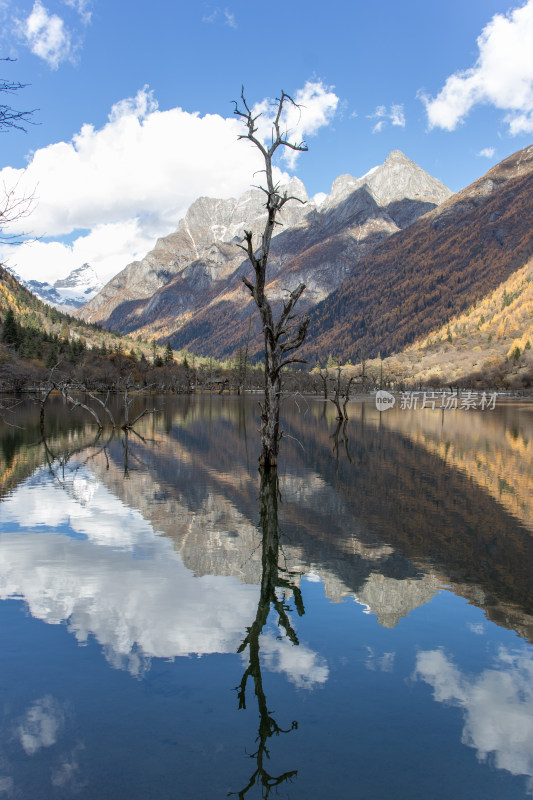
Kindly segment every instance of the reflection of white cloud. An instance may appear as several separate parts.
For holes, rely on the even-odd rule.
[[[533,777],[533,655],[502,649],[498,655],[494,668],[486,670],[477,676],[468,676],[462,673],[441,650],[423,651],[418,654],[415,675],[433,687],[435,699],[439,702],[448,702],[459,706],[465,710],[465,722],[462,739],[463,743],[476,749],[480,760],[484,761],[492,753],[497,768],[506,770],[512,774]],[[528,783],[533,789],[533,780]]]
[[[44,747],[50,747],[56,743],[59,731],[63,724],[63,712],[53,697],[47,695],[34,703],[28,710],[23,721],[17,729],[17,735],[26,754],[31,756]]]
[[[0,505],[0,524],[4,525],[20,521],[28,528],[68,526],[75,534],[85,536],[95,544],[108,545],[130,549],[144,540],[153,538],[153,532],[140,513],[123,505],[90,472],[71,461],[61,472],[61,484],[52,484],[48,473],[41,471],[24,483]]]
[[[84,783],[80,778],[79,754],[84,749],[83,745],[78,744],[69,752],[61,757],[59,761],[59,765],[52,771],[51,780],[53,786],[70,790],[70,792],[76,792],[83,787]]]
[[[372,671],[392,672],[394,666],[395,652],[386,652],[379,657],[370,646],[366,647],[368,654],[365,662],[366,668]]]
[[[323,657],[303,645],[294,645],[286,638],[278,639],[269,633],[261,637],[261,650],[265,666],[272,672],[285,673],[288,679],[297,687],[310,689],[319,684],[325,683],[328,679],[329,671],[327,663]]]
[[[93,487],[89,470],[77,470],[76,481],[86,480],[91,486],[91,492],[83,493],[84,505],[76,501],[74,496],[54,485],[44,471],[13,493],[0,507],[0,524],[23,520],[29,530],[49,515],[48,525],[69,526],[75,532],[86,534],[87,539],[75,539],[54,531],[4,533],[0,540],[0,598],[22,597],[33,616],[51,624],[67,621],[69,629],[81,643],[93,634],[111,662],[138,674],[149,657],[172,657],[194,653],[235,652],[256,609],[258,587],[242,584],[234,577],[204,576],[197,579],[185,566],[169,540],[157,535],[140,514],[129,509],[100,485]]]
[[[0,794],[6,794],[10,797],[13,793],[14,787],[14,782],[12,777],[8,776],[0,776]]]
[[[484,635],[485,631],[485,627],[483,623],[468,623],[467,626],[471,631],[477,635]]]

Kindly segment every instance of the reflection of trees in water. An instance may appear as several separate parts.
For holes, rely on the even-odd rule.
[[[347,417],[344,420],[338,419],[335,430],[331,436],[333,440],[333,454],[336,460],[337,468],[337,472],[338,474],[339,460],[339,447],[341,443],[344,447],[344,451],[349,462],[352,463],[352,459],[349,448],[349,441],[347,431]],[[339,438],[342,431],[342,439],[340,442]]]
[[[259,726],[257,740],[257,749],[250,757],[255,759],[256,767],[247,784],[237,795],[242,799],[255,785],[260,786],[264,798],[268,797],[272,789],[297,776],[297,770],[287,771],[277,776],[272,775],[267,771],[266,762],[269,757],[268,740],[274,735],[278,736],[297,728],[297,721],[292,721],[290,728],[282,728],[274,718],[269,708],[263,684],[260,657],[260,637],[273,607],[277,615],[277,624],[294,646],[299,645],[299,641],[288,614],[290,607],[286,597],[293,595],[298,616],[305,614],[300,588],[291,580],[296,576],[280,566],[280,534],[278,520],[279,485],[277,471],[261,471],[260,502],[260,525],[262,537],[262,572],[260,593],[256,616],[238,650],[241,654],[248,648],[248,664],[237,690],[240,709],[246,709],[246,691],[249,677],[253,678],[254,690],[259,712]]]

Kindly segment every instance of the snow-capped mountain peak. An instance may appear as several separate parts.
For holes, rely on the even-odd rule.
[[[99,292],[103,285],[94,269],[86,263],[70,272],[66,277],[55,281],[53,285],[45,281],[19,279],[23,285],[31,291],[44,302],[68,313],[73,312],[87,302]]]

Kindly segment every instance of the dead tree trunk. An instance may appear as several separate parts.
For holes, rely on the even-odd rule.
[[[350,398],[350,390],[354,378],[351,376],[343,388],[341,378],[342,367],[338,366],[337,369],[337,376],[334,388],[335,392],[334,397],[329,397],[330,401],[334,404],[337,410],[337,415],[336,419],[340,421],[348,419],[347,409],[347,405]],[[341,400],[344,393],[344,401],[341,408]]]
[[[328,400],[328,386],[329,374],[327,368],[324,375],[321,370],[318,374],[323,383],[323,388],[324,400]]]
[[[238,137],[251,141],[261,152],[265,165],[266,187],[259,187],[265,192],[266,198],[267,219],[257,254],[254,247],[251,231],[245,231],[244,244],[239,246],[246,252],[255,272],[255,283],[243,275],[242,280],[250,291],[260,313],[264,338],[265,375],[264,401],[261,407],[261,455],[259,460],[261,469],[276,468],[281,435],[279,425],[282,369],[286,364],[304,361],[287,355],[299,348],[304,340],[310,318],[304,317],[297,327],[294,323],[293,310],[306,285],[302,283],[297,286],[283,303],[283,310],[276,322],[271,305],[265,293],[266,271],[271,241],[279,212],[289,200],[301,200],[281,192],[279,185],[274,183],[272,172],[272,160],[275,152],[281,145],[297,151],[307,151],[305,143],[295,144],[288,141],[288,133],[281,130],[282,118],[285,104],[296,105],[290,96],[282,91],[276,107],[276,115],[272,125],[272,142],[268,149],[256,135],[258,129],[257,120],[260,114],[254,116],[245,99],[243,90],[241,94],[242,108],[236,101],[234,113],[242,118],[247,128],[247,133]]]
[[[341,396],[341,368],[339,365],[337,368],[337,377],[336,382],[334,386],[335,391],[334,396],[329,398],[335,406],[337,410],[337,415],[336,419],[340,421],[344,418],[343,412],[341,408],[340,402]]]

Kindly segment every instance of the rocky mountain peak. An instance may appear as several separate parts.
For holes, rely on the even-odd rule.
[[[384,164],[389,164],[402,163],[411,165],[415,165],[401,150],[397,149],[391,151],[385,160]]]
[[[399,150],[393,150],[383,164],[367,173],[362,180],[368,185],[378,203],[383,206],[406,199],[406,198],[428,203],[439,204],[452,195],[451,191],[437,179],[433,177],[412,161]]]
[[[349,193],[357,189],[360,185],[360,180],[347,173],[337,177],[332,184],[329,197],[333,199],[342,195],[344,196]]]

